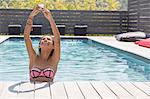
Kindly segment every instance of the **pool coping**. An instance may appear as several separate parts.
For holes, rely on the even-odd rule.
[[[99,43],[103,44],[107,46],[109,46],[113,48],[115,48],[128,53],[139,56],[140,57],[147,59],[147,61],[150,61],[150,49],[148,48],[142,47],[138,45],[134,44],[134,42],[122,42],[118,41],[113,37],[88,37],[89,39]]]
[[[0,35],[0,44],[7,40],[8,39],[10,38],[8,37],[4,37],[6,36],[2,37]]]
[[[137,45],[135,44],[133,43],[135,42],[121,42],[116,40],[113,36],[108,37],[104,36],[106,37],[102,36],[61,36],[61,38],[73,38],[77,39],[75,38],[79,39],[77,38],[82,39],[88,39],[99,43],[113,48],[118,49],[125,52],[135,55],[139,56],[139,57],[147,59],[147,61],[150,61],[150,50],[149,48],[145,48]],[[0,37],[0,44],[11,37],[23,37],[23,35],[18,35],[20,36],[16,35],[13,35],[9,36],[11,35],[6,36],[8,35],[4,36],[3,35],[1,36]],[[30,37],[43,37],[40,35],[33,35]]]

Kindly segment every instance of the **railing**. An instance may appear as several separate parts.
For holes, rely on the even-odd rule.
[[[56,24],[62,24],[66,25],[66,34],[73,34],[74,32],[74,26],[77,24],[83,24],[88,26],[87,31],[88,34],[114,34],[121,33],[129,31],[142,31],[148,33],[150,33],[150,0],[128,0],[128,11],[88,11],[64,10],[53,10],[51,11],[56,22]],[[0,33],[8,33],[8,25],[14,24],[18,24],[22,25],[22,29],[21,31],[23,34],[23,30],[28,16],[31,11],[32,10],[22,9],[0,9]],[[51,31],[50,25],[49,24],[42,14],[39,14],[34,20],[34,24],[41,24],[43,25],[42,30],[42,34],[47,33]]]
[[[150,33],[150,0],[129,0],[128,6],[129,16],[129,30],[135,31],[139,30],[147,33]]]
[[[128,26],[128,12],[126,11],[85,11],[67,10],[53,10],[51,11],[55,20],[56,24],[62,24],[66,25],[66,34],[73,34],[74,32],[74,26],[77,24],[84,24],[88,26],[87,31],[88,34],[116,34],[124,32],[127,32]],[[29,14],[30,14],[31,10],[23,9],[0,9],[0,33],[8,33],[8,25],[13,24],[18,24],[22,25],[22,29],[21,32],[23,33],[24,28]],[[51,32],[51,29],[49,23],[44,17],[42,14],[40,14],[34,18],[34,24],[41,24],[43,25],[42,30],[42,34]]]

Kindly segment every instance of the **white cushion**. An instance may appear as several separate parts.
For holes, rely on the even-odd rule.
[[[137,39],[135,38],[139,39],[142,38],[140,39],[145,38],[146,38],[146,34],[144,32],[138,31],[136,32],[129,32],[121,34],[115,35],[115,37],[117,40],[121,40],[123,38],[127,38],[125,39],[129,38],[133,38]]]

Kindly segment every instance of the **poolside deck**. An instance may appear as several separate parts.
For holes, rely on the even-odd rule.
[[[150,82],[107,82],[93,81],[87,82],[89,81],[74,81],[72,82],[64,82],[44,83],[38,83],[22,82],[0,82],[0,99],[150,99]]]
[[[115,48],[128,52],[132,53],[139,56],[143,57],[150,60],[150,48],[141,47],[141,46],[134,44],[134,42],[124,42],[118,41],[113,37],[86,37],[94,41],[107,45],[112,47]]]
[[[0,43],[1,43],[10,37],[8,36],[0,36]]]

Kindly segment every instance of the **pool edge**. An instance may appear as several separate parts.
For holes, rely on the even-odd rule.
[[[128,50],[122,49],[118,47],[113,46],[109,44],[104,43],[98,40],[93,38],[94,37],[90,38],[92,37],[87,37],[88,39],[93,41],[97,43],[99,43],[107,47],[112,48],[115,50],[122,52],[125,52],[126,53],[130,56],[134,58],[138,59],[147,63],[150,63],[150,58],[148,57],[143,56],[139,54],[132,52]],[[127,43],[127,42],[126,41],[126,43]]]

